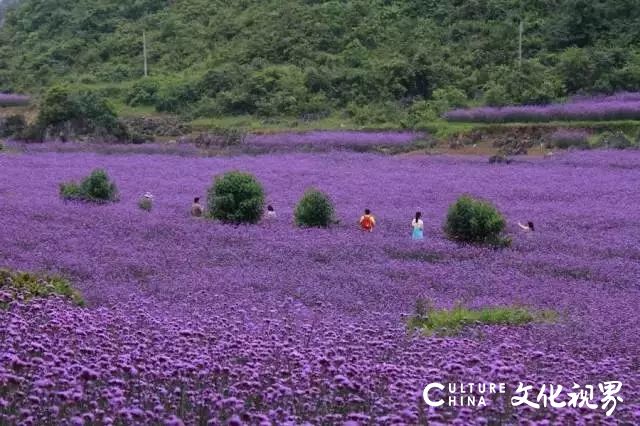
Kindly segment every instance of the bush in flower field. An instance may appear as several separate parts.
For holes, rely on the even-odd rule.
[[[215,177],[213,185],[208,189],[207,204],[208,217],[231,223],[255,223],[259,222],[262,216],[264,207],[264,191],[261,184],[252,174],[234,171]]]
[[[95,169],[89,176],[82,180],[79,184],[74,182],[64,183],[60,185],[60,194],[62,198],[69,200],[78,200],[96,202],[108,202],[117,201],[118,197],[118,192],[115,183],[111,181],[106,172],[102,169]]]
[[[444,230],[446,234],[450,239],[463,242],[496,245],[494,246],[508,245],[509,241],[501,236],[506,224],[504,219],[497,209],[490,203],[486,201],[475,199],[469,196],[465,195],[459,198],[454,204],[450,206],[446,219]]]
[[[327,227],[334,222],[334,207],[332,202],[328,195],[316,189],[308,189],[298,203],[295,210],[295,221],[297,226],[304,227]]]

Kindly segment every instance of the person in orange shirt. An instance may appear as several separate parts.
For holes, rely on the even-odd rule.
[[[359,223],[362,230],[368,232],[372,232],[376,224],[375,219],[375,218],[371,213],[370,209],[365,209],[364,215],[360,217]]]

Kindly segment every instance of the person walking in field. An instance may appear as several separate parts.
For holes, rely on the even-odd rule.
[[[372,232],[376,224],[375,218],[371,213],[370,209],[365,209],[364,214],[360,219],[359,222],[361,229],[366,232]]]
[[[199,197],[195,197],[193,203],[191,207],[191,215],[195,217],[200,217],[203,215],[203,211],[204,211],[203,207],[200,203],[200,199]]]
[[[275,211],[272,205],[268,205],[267,208],[266,214],[265,215],[266,219],[271,220],[277,219],[276,218],[277,216]]]
[[[524,225],[519,222],[518,221],[518,226],[525,232],[531,232],[535,231],[535,228],[533,222],[529,221],[528,220],[527,225]]]
[[[412,231],[412,239],[415,240],[422,240],[424,237],[423,233],[424,225],[424,224],[421,218],[422,214],[419,210],[418,212],[416,212],[415,216],[411,223]]]

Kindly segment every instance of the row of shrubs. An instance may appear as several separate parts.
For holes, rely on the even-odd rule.
[[[206,216],[226,223],[243,224],[257,224],[262,218],[265,205],[265,192],[259,181],[251,174],[233,171],[215,177],[212,186],[208,189]],[[502,235],[506,224],[504,218],[491,203],[468,196],[461,196],[449,209],[445,223],[444,230],[448,237],[456,241],[501,246],[509,246],[510,240]],[[79,183],[63,183],[60,187],[60,194],[63,199],[88,201],[102,203],[118,201],[118,193],[116,185],[103,169],[97,169]],[[334,204],[328,195],[321,191],[311,188],[306,191],[296,206],[294,214],[296,225],[300,227],[328,227],[336,223]],[[151,199],[143,198],[139,203],[140,209],[151,211],[152,205]]]
[[[577,148],[581,149],[596,148],[621,149],[627,149],[640,147],[640,133],[637,137],[635,143],[630,139],[622,131],[606,132],[599,136],[595,141],[591,142],[592,138],[588,131],[577,129],[560,129],[551,134],[550,141],[553,147],[562,149]]]

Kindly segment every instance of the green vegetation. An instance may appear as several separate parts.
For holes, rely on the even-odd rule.
[[[115,183],[110,180],[106,172],[101,169],[95,169],[89,176],[82,180],[80,184],[74,182],[64,183],[60,185],[60,196],[66,200],[78,200],[99,203],[113,202],[118,200],[118,191]]]
[[[35,125],[44,138],[45,135],[61,136],[66,139],[82,135],[87,135],[124,140],[128,139],[127,130],[118,119],[116,112],[108,101],[96,91],[74,91],[66,86],[54,86],[47,91],[39,105],[39,113]]]
[[[23,134],[27,126],[24,117],[21,115],[15,114],[4,117],[0,117],[0,138],[5,138],[18,137]]]
[[[559,0],[552,2],[523,2],[519,0],[400,0],[391,2],[380,0],[311,1],[295,0],[247,0],[236,2],[196,0],[120,2],[115,0],[53,1],[22,0],[8,11],[0,31],[0,91],[41,94],[48,88],[65,82],[109,99],[121,111],[162,111],[176,113],[191,119],[230,116],[271,118],[288,117],[296,123],[316,122],[332,117],[356,126],[386,127],[390,124],[416,128],[436,120],[444,110],[457,106],[498,105],[510,103],[544,103],[575,94],[640,89],[640,11],[631,0]],[[146,31],[150,76],[143,78],[142,31]],[[518,62],[518,29],[521,19],[524,25],[522,63]]]
[[[264,190],[258,180],[251,174],[239,172],[229,172],[215,177],[213,185],[209,188],[207,202],[208,216],[225,222],[238,224],[243,223],[255,224],[261,220],[264,208]]]
[[[617,131],[619,132],[607,132],[600,136],[596,143],[596,147],[600,147],[616,149],[626,149],[636,147],[639,145],[633,143],[623,132]],[[638,137],[640,140],[640,133]]]
[[[50,297],[55,295],[67,298],[77,305],[84,305],[84,302],[79,292],[72,287],[69,281],[61,277],[28,273],[26,272],[15,272],[5,269],[0,269],[0,290],[3,292],[9,292],[11,300],[19,299],[26,300],[33,298],[39,298]],[[0,300],[0,307],[7,303]]]
[[[334,207],[332,202],[328,195],[321,191],[314,189],[308,189],[298,203],[294,212],[296,225],[303,227],[327,227],[334,223]]]
[[[554,311],[546,310],[533,311],[524,307],[489,307],[478,309],[469,309],[459,305],[449,309],[436,309],[426,301],[421,299],[416,302],[415,314],[408,319],[408,328],[422,330],[425,334],[452,335],[460,333],[465,327],[486,325],[507,326],[519,326],[534,322],[552,322],[557,319],[557,315]]]
[[[444,230],[447,236],[451,239],[457,241],[470,243],[487,244],[497,246],[505,246],[510,244],[509,240],[501,235],[507,223],[497,209],[490,202],[475,199],[469,196],[461,196],[454,204],[450,206],[446,219]]]

